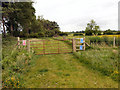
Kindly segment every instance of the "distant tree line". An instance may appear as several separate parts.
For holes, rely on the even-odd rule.
[[[71,33],[74,33],[73,36],[88,35],[88,36],[97,35],[119,35],[120,33],[120,31],[111,30],[109,29],[104,31],[100,30],[100,26],[98,26],[94,20],[91,20],[90,23],[88,23],[86,28],[84,32],[83,30],[81,31],[75,31],[77,32],[72,31]]]
[[[55,35],[66,35],[66,33],[60,31],[59,25],[56,23],[58,22],[46,20],[41,16],[37,16],[39,17],[36,19],[35,12],[35,8],[33,6],[33,2],[3,2],[2,5],[3,10],[2,11],[2,15],[3,31],[2,31],[4,38],[7,35],[13,36],[18,37],[16,36],[25,37],[30,37],[34,38],[35,37],[51,37]]]

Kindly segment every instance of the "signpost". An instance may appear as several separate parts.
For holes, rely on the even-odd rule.
[[[83,50],[83,45],[80,45],[80,50]]]
[[[23,46],[26,46],[26,40],[23,40]]]
[[[84,42],[83,38],[80,38],[80,43],[84,43]]]
[[[75,38],[81,40],[76,44],[79,44],[75,46],[80,48],[75,50],[85,50],[85,37],[83,38]]]
[[[20,37],[18,37],[18,48],[20,48]]]

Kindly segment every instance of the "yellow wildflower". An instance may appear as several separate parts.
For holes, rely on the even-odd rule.
[[[115,74],[118,74],[118,71],[114,71]]]
[[[12,80],[14,80],[13,76],[11,79]]]

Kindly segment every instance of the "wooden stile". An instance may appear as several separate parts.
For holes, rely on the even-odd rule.
[[[86,46],[85,45],[86,45],[86,42],[85,42],[85,37],[82,39],[83,41],[81,41],[81,38],[77,38],[75,40],[77,39],[77,40],[80,40],[80,41],[75,41],[75,44],[73,43],[73,46],[75,45],[75,49],[76,47],[79,47],[79,49],[76,49],[77,51],[80,51],[81,50],[85,51]],[[82,49],[80,49],[80,47],[82,46]],[[73,41],[74,42],[74,41]],[[74,47],[73,47],[74,48]]]

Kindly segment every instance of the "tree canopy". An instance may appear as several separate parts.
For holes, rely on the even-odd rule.
[[[3,28],[3,32],[2,30],[4,37],[6,34],[6,33],[13,36],[30,37],[42,37],[46,36],[50,37],[56,35],[54,34],[59,34],[61,33],[59,29],[60,29],[58,24],[56,23],[58,22],[46,20],[43,17],[39,16],[37,20],[35,14],[35,8],[33,6],[33,2],[13,2],[15,3],[9,2],[3,2],[2,4],[3,10],[2,14],[3,18],[2,16]],[[5,28],[6,26],[6,30]]]
[[[89,24],[88,22],[86,29],[85,30],[85,34],[88,35],[94,35],[92,34],[97,35],[100,30],[100,28],[96,23],[94,20],[91,20]]]

